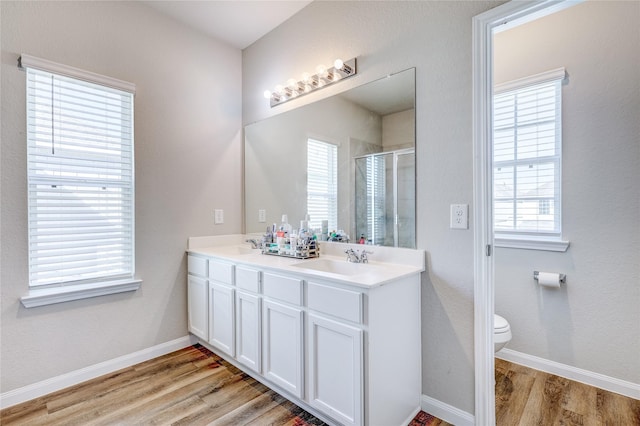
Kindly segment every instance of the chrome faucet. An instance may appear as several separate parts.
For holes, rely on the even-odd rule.
[[[373,254],[373,252],[370,252],[365,250],[359,251],[351,249],[348,249],[344,251],[347,255],[347,262],[358,263],[368,263],[367,253],[368,254]]]
[[[244,241],[247,242],[251,244],[252,249],[258,249],[262,247],[262,241],[261,241],[254,239],[248,239]]]

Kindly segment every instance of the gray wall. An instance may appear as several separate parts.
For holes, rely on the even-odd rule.
[[[640,2],[630,2],[586,2],[550,16],[499,34],[495,38],[495,82],[500,83],[560,67],[566,67],[568,78],[563,87],[563,161],[562,165],[563,237],[571,243],[567,253],[559,253],[511,249],[496,249],[495,310],[510,322],[513,334],[509,349],[640,384],[640,25]],[[539,288],[532,279],[533,270],[567,273],[567,284],[559,290]]]
[[[416,67],[417,173],[417,246],[428,251],[427,270],[422,283],[423,393],[468,412],[474,412],[473,329],[473,230],[455,231],[449,229],[449,205],[453,203],[472,203],[472,124],[471,17],[500,4],[496,2],[365,2],[317,2],[312,3],[275,30],[243,51],[243,122],[250,123],[410,67]],[[314,68],[320,62],[330,63],[337,57],[348,58],[358,56],[358,75],[321,91],[271,109],[262,95],[264,90]],[[397,348],[400,363],[403,348]]]
[[[0,274],[1,284],[1,393],[175,339],[186,335],[186,266],[184,250],[188,236],[237,233],[242,230],[241,52],[177,24],[144,5],[133,2],[16,2],[1,1],[0,5],[1,23],[1,206]],[[22,308],[19,298],[28,291],[25,107],[25,73],[17,68],[17,58],[22,52],[135,83],[136,227],[136,274],[144,280],[140,291],[29,309]],[[225,209],[225,225],[213,225],[213,208]]]

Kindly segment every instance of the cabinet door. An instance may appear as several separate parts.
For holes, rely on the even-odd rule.
[[[194,276],[188,275],[188,330],[193,334],[203,339],[208,339],[208,285],[206,279],[200,278]]]
[[[309,321],[308,330],[309,341],[308,368],[309,391],[308,400],[311,406],[330,416],[345,425],[360,425],[363,421],[363,330],[319,316],[310,313],[308,317]]]
[[[235,338],[234,295],[234,289],[230,287],[213,282],[209,282],[209,342],[223,352],[231,356],[235,356]]]
[[[303,398],[303,330],[302,326],[303,314],[301,309],[287,306],[264,298],[263,303],[263,375],[270,380],[296,397]]]
[[[256,372],[261,373],[261,298],[255,295],[250,294],[238,291],[236,295],[236,359],[241,363]]]

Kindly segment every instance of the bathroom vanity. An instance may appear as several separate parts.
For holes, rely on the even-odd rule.
[[[424,252],[420,250],[321,242],[319,258],[304,260],[265,255],[245,244],[245,235],[190,238],[188,252],[188,326],[191,333],[199,338],[200,342],[231,363],[314,414],[332,424],[355,425],[406,425],[419,410],[421,389],[420,274],[424,269]],[[348,263],[344,249],[364,249],[372,251],[368,263]]]

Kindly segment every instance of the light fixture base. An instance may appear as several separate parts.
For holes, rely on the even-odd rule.
[[[357,74],[356,62],[356,58],[351,59],[343,62],[343,66],[339,69],[334,66],[325,71],[327,72],[315,74],[309,77],[308,81],[298,81],[294,86],[295,90],[289,87],[281,92],[272,92],[270,99],[270,107],[278,105],[328,86]]]

